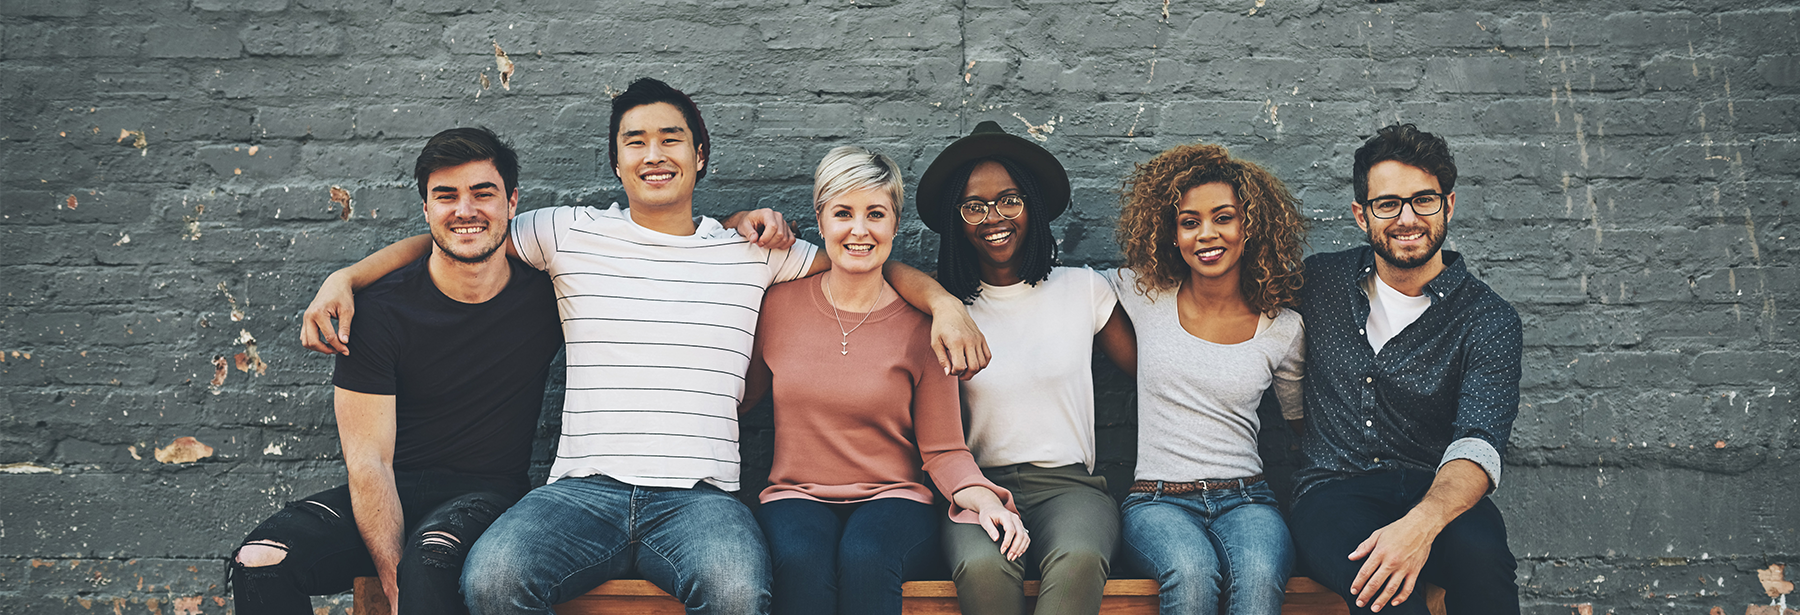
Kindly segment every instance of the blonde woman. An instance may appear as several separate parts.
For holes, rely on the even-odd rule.
[[[930,348],[928,317],[900,300],[881,274],[894,240],[904,196],[898,167],[890,158],[848,145],[830,150],[815,173],[814,207],[830,269],[822,274],[774,286],[765,296],[743,402],[746,408],[773,393],[775,429],[774,462],[757,517],[771,548],[773,610],[777,614],[899,614],[901,582],[928,570],[938,559],[938,517],[925,475],[951,500],[950,515],[956,522],[980,525],[1010,559],[1022,554],[1030,543],[1008,492],[984,478],[964,443],[955,377],[945,373]]]

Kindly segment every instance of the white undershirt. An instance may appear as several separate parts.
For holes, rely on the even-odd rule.
[[[1421,316],[1431,305],[1430,295],[1409,296],[1393,288],[1380,279],[1379,275],[1371,274],[1364,284],[1364,290],[1369,299],[1370,311],[1365,330],[1369,343],[1377,355],[1384,345]]]

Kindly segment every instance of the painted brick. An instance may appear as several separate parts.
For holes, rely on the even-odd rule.
[[[244,42],[244,50],[250,56],[326,56],[339,55],[344,45],[345,31],[326,22],[308,21],[304,22],[279,22],[271,24],[253,24],[243,29],[239,36]]]
[[[623,4],[600,13],[575,0],[511,3],[488,0],[201,0],[176,6],[19,0],[0,10],[0,238],[0,463],[28,462],[63,474],[0,474],[0,612],[156,611],[221,610],[223,554],[283,501],[343,481],[328,386],[332,360],[296,348],[297,318],[325,273],[422,228],[409,165],[424,137],[455,124],[491,125],[520,149],[525,206],[609,204],[624,197],[606,167],[606,100],[640,75],[663,78],[695,95],[715,133],[711,172],[695,200],[700,215],[771,206],[810,227],[809,178],[816,159],[835,144],[863,143],[893,156],[915,178],[943,146],[989,118],[1020,135],[1034,125],[1071,172],[1075,204],[1053,224],[1068,265],[1117,265],[1117,185],[1134,165],[1177,143],[1216,142],[1276,173],[1303,198],[1314,252],[1364,244],[1347,213],[1351,156],[1362,139],[1390,121],[1409,121],[1449,138],[1463,175],[1448,245],[1519,310],[1527,328],[1521,408],[1498,501],[1509,516],[1527,612],[1694,612],[1764,603],[1754,570],[1796,550],[1793,510],[1796,391],[1789,391],[1800,327],[1800,234],[1789,204],[1800,174],[1794,61],[1800,11],[1778,3],[1714,6],[1688,2],[1561,5],[1268,2],[1171,3],[1099,1]],[[1134,383],[1097,361],[1098,472],[1119,488],[1132,479],[1137,436]],[[260,378],[231,368],[217,395],[209,389],[213,356],[232,357],[240,330],[252,331],[270,371]],[[747,484],[768,470],[772,428],[766,406],[743,421]],[[933,269],[940,237],[907,218],[895,240],[894,258]],[[1299,461],[1281,429],[1264,430],[1258,447],[1278,489]],[[177,467],[154,462],[152,449],[185,434],[217,447],[214,457]],[[555,369],[533,473],[542,480],[554,442],[563,375]],[[511,91],[498,86],[493,42],[516,62]],[[327,197],[334,184],[355,195],[350,221]],[[116,142],[120,129],[146,132],[147,150]],[[225,282],[246,316],[235,322],[219,283]]]
[[[12,17],[79,17],[89,13],[92,3],[88,0],[15,0],[0,7],[0,14]]]
[[[205,11],[233,11],[269,13],[282,11],[288,7],[288,0],[194,0],[194,8]]]
[[[244,49],[237,32],[218,26],[171,26],[155,26],[145,35],[144,52],[152,58],[205,58],[222,59],[239,57]]]

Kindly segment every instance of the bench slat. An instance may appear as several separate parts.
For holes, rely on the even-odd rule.
[[[584,595],[555,607],[558,615],[684,615],[683,605],[648,580],[612,580]],[[1156,615],[1159,606],[1157,582],[1145,579],[1116,579],[1107,581],[1102,613],[1106,615]],[[1347,605],[1337,596],[1310,578],[1296,577],[1289,581],[1282,611],[1284,615],[1348,615]],[[961,615],[956,598],[954,583],[950,581],[914,581],[903,584],[904,615]],[[355,580],[353,615],[390,615],[379,580],[373,577],[362,577]],[[1425,597],[1429,611],[1435,615],[1444,615],[1443,589],[1428,585]],[[1036,597],[1040,584],[1036,581],[1027,581],[1024,587],[1028,596]]]

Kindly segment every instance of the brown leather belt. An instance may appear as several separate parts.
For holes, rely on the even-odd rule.
[[[1264,475],[1258,474],[1253,476],[1237,479],[1204,480],[1191,482],[1173,482],[1140,480],[1133,483],[1128,492],[1133,493],[1157,493],[1160,485],[1160,493],[1164,495],[1178,495],[1216,489],[1237,488],[1250,485],[1264,480]]]

